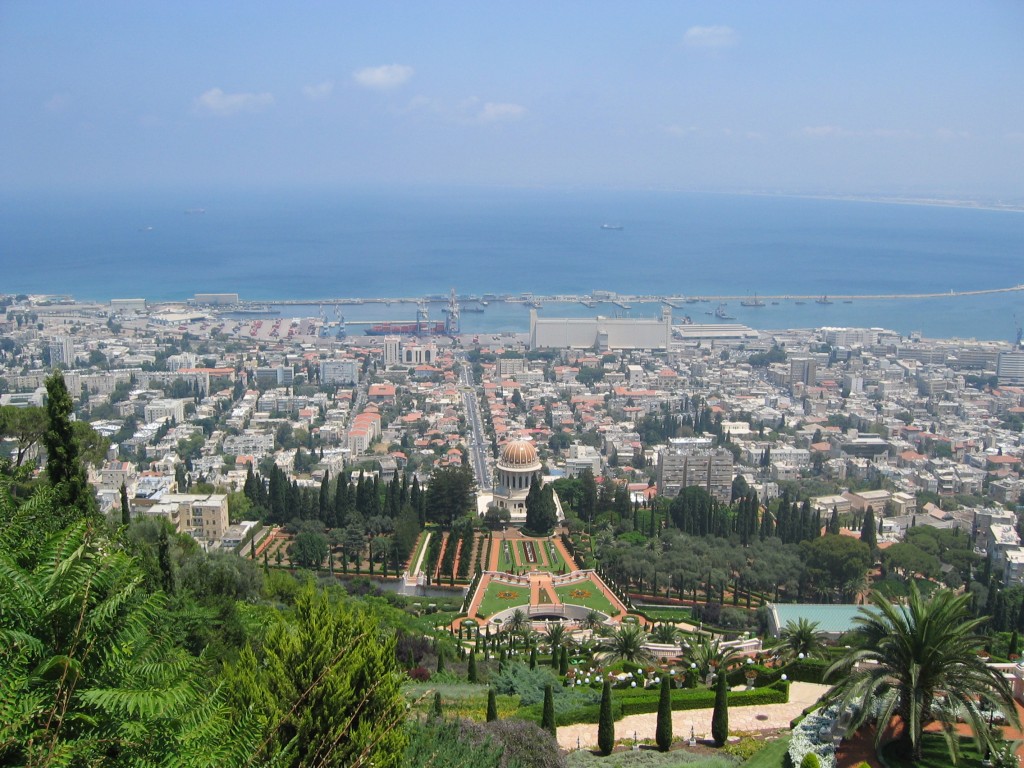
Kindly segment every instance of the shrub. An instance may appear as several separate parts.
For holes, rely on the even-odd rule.
[[[821,764],[817,754],[810,752],[805,754],[800,764],[800,768],[821,768]]]
[[[550,684],[557,687],[559,691],[565,690],[558,684],[557,678],[550,668],[540,666],[531,670],[525,663],[506,663],[499,674],[491,679],[491,683],[498,694],[515,695],[520,696],[522,706],[528,706],[539,703],[543,700],[545,686]]]
[[[413,680],[419,682],[424,682],[429,681],[431,674],[427,669],[421,666],[412,668],[408,672],[408,676]]]

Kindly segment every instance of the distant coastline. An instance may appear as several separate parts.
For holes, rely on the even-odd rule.
[[[950,208],[972,210],[1024,213],[1024,202],[1016,203],[1000,203],[987,200],[892,196],[864,194],[843,194],[775,192],[739,192],[733,194],[743,194],[759,197],[819,200],[930,207]]]

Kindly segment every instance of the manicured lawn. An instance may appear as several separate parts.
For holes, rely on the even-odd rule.
[[[740,768],[784,768],[791,736],[786,736],[768,744],[765,748],[754,755],[741,765]]]
[[[723,753],[710,755],[705,752],[692,752],[685,749],[662,753],[652,749],[643,749],[636,751],[617,751],[606,757],[602,757],[587,750],[577,751],[573,750],[567,756],[567,765],[571,768],[731,768],[737,765],[737,759]]]
[[[536,541],[530,540],[533,542],[536,559],[534,563],[531,564],[527,556],[525,542],[523,541],[516,541],[515,546],[518,553],[519,560],[523,567],[529,570],[539,570],[541,561]]]
[[[559,549],[555,546],[553,541],[547,540],[541,543],[542,548],[546,554],[551,572],[556,574],[563,570],[567,573],[572,570],[566,563]]]
[[[512,555],[512,546],[513,542],[509,541],[501,541],[495,540],[493,546],[499,546],[499,557],[498,570],[502,572],[511,572],[515,567],[515,562]]]
[[[418,539],[411,558],[408,564],[408,568],[410,571],[415,567],[419,560],[420,555],[423,549],[426,545],[431,532],[425,531],[420,534]]]
[[[581,605],[611,615],[617,612],[598,586],[588,579],[573,584],[553,587],[561,602],[577,605]]]
[[[517,585],[513,586],[492,581],[488,585],[478,610],[479,615],[488,617],[504,609],[516,606],[527,606],[530,601],[530,590],[528,585]]]
[[[691,623],[696,623],[692,617],[692,610],[690,606],[671,607],[665,606],[653,607],[649,605],[639,606],[638,610],[654,621],[684,622]]]
[[[459,717],[482,721],[485,719],[487,703],[487,686],[480,684],[463,684],[440,682],[433,679],[426,683],[408,683],[403,686],[403,692],[414,713],[425,715],[433,703],[433,695],[435,691],[441,693],[445,717]],[[515,716],[519,703],[519,696],[497,695],[496,701],[499,717],[506,718]],[[458,668],[461,673],[462,664]]]

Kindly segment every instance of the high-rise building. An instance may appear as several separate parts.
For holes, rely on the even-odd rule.
[[[386,336],[384,339],[384,359],[385,367],[388,368],[398,365],[400,361],[400,337],[396,336]]]
[[[1009,352],[1001,352],[998,356],[996,371],[999,383],[1004,384],[1019,384],[1024,383],[1024,350],[1016,350]]]
[[[733,473],[733,454],[724,448],[711,448],[711,440],[704,438],[670,439],[668,446],[659,452],[657,479],[658,494],[673,497],[686,487],[701,487],[720,502],[728,504],[731,500]]]
[[[73,368],[75,361],[75,355],[73,342],[71,338],[66,336],[57,336],[52,338],[49,345],[50,359],[50,363],[52,367],[61,366],[65,368]]]
[[[812,357],[792,357],[790,360],[790,387],[794,386],[798,383],[803,383],[804,385],[813,386],[816,380],[816,360]]]

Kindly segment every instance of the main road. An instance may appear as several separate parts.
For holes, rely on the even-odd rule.
[[[471,462],[478,488],[481,492],[491,492],[492,483],[489,459],[489,444],[485,438],[471,366],[466,359],[464,351],[456,355],[460,365],[460,388],[466,413],[467,424],[469,429],[469,449]]]

